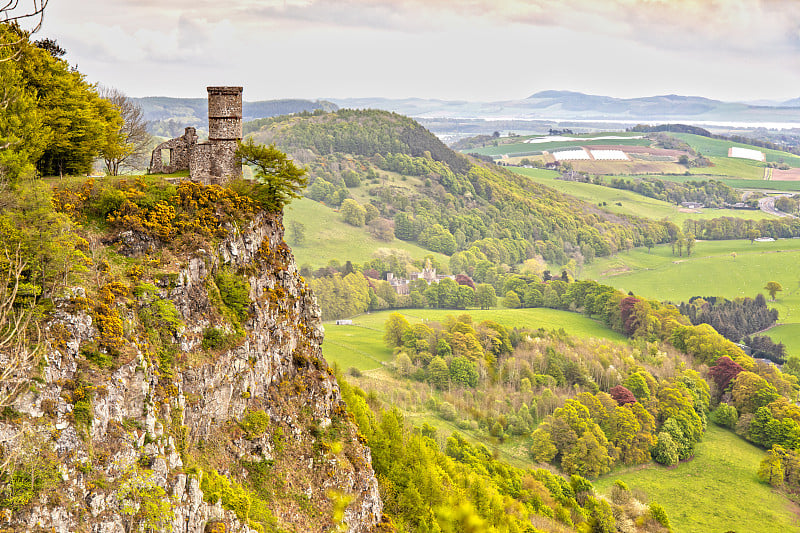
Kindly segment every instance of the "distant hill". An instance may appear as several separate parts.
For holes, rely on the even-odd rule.
[[[659,122],[681,120],[692,121],[747,122],[800,122],[800,98],[775,105],[758,105],[743,103],[725,102],[697,96],[667,95],[623,99],[614,97],[586,94],[578,92],[549,90],[540,92],[523,99],[488,102],[475,102],[412,98],[402,99],[368,98],[332,99],[341,108],[380,109],[396,112],[417,118],[451,117],[496,119],[506,117],[530,119],[643,121]]]
[[[185,127],[191,126],[196,128],[202,134],[207,132],[207,98],[197,98],[144,97],[132,99],[142,107],[151,134],[166,137],[173,137],[182,134]],[[298,99],[284,99],[243,103],[243,118],[245,122],[258,119],[321,109],[325,111],[334,111],[339,108],[331,102],[319,100],[315,101]]]
[[[539,255],[552,264],[562,265],[573,259],[578,262],[641,244],[648,238],[656,242],[667,242],[671,228],[668,222],[613,215],[490,163],[486,164],[454,152],[416,121],[398,114],[381,111],[340,110],[334,113],[306,113],[265,120],[258,131],[251,134],[258,143],[272,143],[306,166],[310,182],[305,192],[307,197],[338,210],[348,198],[370,209],[373,224],[386,227],[389,241],[393,236],[448,256],[457,256],[454,271],[462,270],[467,263],[476,268],[480,262],[515,264]]]

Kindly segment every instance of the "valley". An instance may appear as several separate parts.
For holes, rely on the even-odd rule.
[[[583,357],[581,367],[589,369],[604,350],[634,345],[641,355],[656,348],[658,334],[628,339],[607,326],[608,311],[590,311],[575,303],[544,303],[522,286],[542,277],[545,269],[568,287],[577,280],[592,280],[640,298],[679,303],[697,295],[735,299],[764,293],[767,281],[778,281],[784,289],[767,305],[778,310],[779,324],[764,332],[776,342],[784,342],[788,359],[800,362],[800,309],[794,273],[800,240],[783,237],[796,235],[797,224],[756,209],[716,208],[723,198],[732,203],[794,189],[791,182],[763,179],[774,174],[770,165],[795,165],[794,155],[766,150],[763,163],[728,157],[730,146],[753,146],[690,135],[675,136],[675,142],[687,142],[687,154],[708,159],[710,166],[689,168],[676,162],[652,161],[649,170],[633,175],[623,162],[603,161],[595,167],[580,167],[586,162],[570,161],[573,170],[587,178],[563,179],[563,171],[512,166],[534,158],[530,147],[563,150],[583,146],[593,149],[647,150],[651,141],[629,134],[610,132],[554,141],[541,137],[485,149],[502,167],[526,179],[527,183],[514,180],[516,194],[536,196],[543,186],[569,196],[586,211],[643,229],[641,236],[611,241],[610,249],[591,256],[578,246],[560,259],[537,257],[512,264],[515,259],[495,248],[493,258],[478,268],[491,249],[481,242],[458,241],[454,253],[433,256],[430,248],[383,250],[367,260],[363,252],[352,252],[354,272],[387,269],[399,276],[422,268],[426,255],[440,271],[465,274],[476,284],[492,285],[497,297],[496,307],[481,309],[467,302],[442,310],[420,286],[420,299],[388,298],[384,282],[366,278],[368,288],[386,301],[347,318],[347,323],[326,322],[325,357],[337,366],[344,379],[384,405],[394,405],[412,425],[433,428],[442,446],[452,431],[460,432],[469,442],[488,445],[499,459],[521,468],[535,464],[536,432],[533,441],[507,418],[497,428],[496,405],[505,396],[502,409],[513,414],[521,405],[538,406],[530,432],[546,421],[542,390],[518,385],[503,389],[501,376],[507,370],[488,366],[473,397],[453,381],[447,386],[435,385],[422,363],[412,357],[410,370],[402,356],[413,343],[391,349],[384,339],[387,325],[398,312],[413,328],[431,326],[436,331],[459,316],[469,316],[472,325],[492,321],[512,330],[538,331],[546,339],[566,338]],[[721,524],[775,532],[796,527],[796,509],[789,499],[760,482],[756,474],[764,453],[729,429],[709,421],[703,439],[695,446],[691,460],[666,469],[657,465],[628,467],[620,464],[594,482],[598,491],[613,499],[611,486],[620,479],[641,498],[659,502],[668,513],[673,531],[706,531]],[[368,169],[374,159],[362,157],[352,170],[374,176],[348,188],[349,196],[362,205],[373,204],[382,216],[402,209],[421,213],[414,191],[428,189],[427,181],[441,178],[435,170],[417,177],[400,167]],[[731,498],[721,502],[713,496],[735,482],[742,497],[767,502],[757,513],[740,507]],[[347,253],[327,265],[321,255],[307,263],[312,277],[341,273]],[[674,497],[688,477],[708,495],[688,501]],[[304,205],[315,217],[336,216],[326,201]],[[670,199],[682,194],[715,207],[683,207]],[[638,220],[654,221],[666,232],[661,243],[647,235],[659,236]],[[455,227],[444,209],[437,215],[446,229]],[[627,135],[631,141],[610,146],[607,139]],[[657,379],[669,379],[670,372],[662,361]],[[555,396],[574,397],[566,388],[554,387]],[[350,227],[362,235],[360,242],[369,243],[368,230]],[[781,204],[785,209],[797,210],[796,199]],[[588,370],[603,391],[602,376]],[[588,138],[598,139],[603,145],[586,145]],[[673,174],[657,165],[678,166]],[[667,358],[677,356],[661,344]],[[783,377],[795,384],[792,370]],[[713,188],[698,183],[714,179]],[[378,191],[392,189],[391,199]],[[546,364],[533,371],[548,373]],[[405,204],[396,202],[403,195],[410,200]],[[286,221],[300,220],[288,212]],[[509,299],[509,288],[520,297]],[[773,529],[758,529],[765,522]],[[438,201],[455,202],[440,195]]]

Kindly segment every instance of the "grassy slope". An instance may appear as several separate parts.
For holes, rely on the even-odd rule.
[[[751,160],[713,156],[709,158],[714,166],[706,167],[698,167],[690,169],[690,174],[697,175],[709,176],[713,178],[723,176],[756,181],[763,180],[765,164]]]
[[[286,230],[286,237],[291,247],[298,265],[308,264],[316,268],[327,265],[332,258],[344,263],[347,259],[357,263],[362,263],[372,258],[374,252],[380,248],[390,248],[404,250],[410,253],[413,259],[420,259],[429,254],[434,256],[445,264],[449,261],[447,256],[429,251],[415,244],[395,239],[390,242],[379,241],[370,235],[365,228],[357,228],[344,223],[338,213],[322,204],[306,198],[294,200],[285,210],[284,223]],[[292,242],[291,221],[299,221],[305,225],[305,240],[300,246]]]
[[[391,312],[398,312],[407,318],[412,324],[424,321],[442,321],[448,316],[469,313],[475,322],[486,320],[492,320],[509,327],[543,328],[547,330],[563,328],[569,334],[580,337],[595,337],[618,341],[625,341],[623,336],[607,328],[603,324],[579,314],[556,310],[538,308],[536,309],[445,310],[431,309],[415,309],[379,312],[362,315],[353,319],[354,325],[337,325],[333,323],[325,323],[325,341],[323,345],[324,356],[329,361],[336,362],[343,368],[356,367],[362,370],[369,370],[380,367],[382,362],[390,361],[392,355],[382,342],[384,324]]]
[[[529,177],[535,181],[585,201],[597,204],[604,201],[609,205],[603,207],[611,212],[619,214],[626,214],[655,219],[668,219],[680,225],[687,219],[709,219],[724,216],[751,219],[768,218],[772,216],[759,211],[704,209],[699,213],[689,213],[681,212],[678,207],[667,202],[646,197],[631,191],[621,190],[592,184],[564,181],[554,179],[560,174],[555,171],[509,167],[510,170]],[[615,205],[619,202],[621,206]]]
[[[704,440],[697,445],[696,455],[693,460],[670,469],[654,465],[614,472],[595,482],[595,488],[607,495],[614,481],[620,479],[631,489],[644,491],[651,500],[660,503],[667,512],[674,531],[680,533],[737,531],[742,532],[776,532],[797,531],[800,526],[793,511],[797,509],[786,499],[758,481],[755,474],[763,454],[761,450],[728,431],[709,424]]]
[[[778,162],[782,161],[791,166],[796,167],[800,167],[800,157],[786,152],[779,151],[762,148],[740,143],[715,139],[696,135],[679,133],[670,133],[670,135],[682,140],[704,155],[718,157],[727,157],[729,148],[733,146],[757,150],[765,153],[767,162]],[[750,161],[744,159],[736,159],[736,161]],[[751,161],[756,164],[759,162]]]

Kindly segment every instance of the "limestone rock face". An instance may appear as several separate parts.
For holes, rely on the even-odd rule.
[[[280,216],[261,214],[241,230],[234,230],[217,248],[185,257],[177,271],[152,279],[157,292],[149,297],[173,304],[181,323],[171,339],[173,365],[160,364],[144,340],[149,333],[135,317],[149,302],[133,298],[117,306],[126,328],[123,345],[110,368],[103,369],[88,363],[85,347],[96,343],[100,334],[91,311],[74,305],[75,298],[57,302],[51,326],[62,330],[63,344],[48,348],[38,384],[17,398],[14,407],[23,420],[0,422],[0,442],[9,450],[33,434],[38,446],[57,457],[60,478],[55,489],[39,495],[15,512],[0,515],[0,530],[111,533],[135,531],[211,532],[247,532],[265,529],[262,522],[241,512],[241,506],[204,492],[204,478],[215,472],[247,490],[251,500],[265,502],[277,526],[286,531],[327,531],[333,528],[332,518],[335,501],[349,501],[343,515],[347,531],[368,532],[381,519],[382,505],[368,450],[359,440],[357,429],[345,410],[337,384],[321,354],[323,331],[315,298],[299,274],[284,239]],[[241,336],[221,314],[213,279],[223,267],[249,281],[249,307]],[[218,350],[203,348],[203,338],[213,329],[236,339]],[[151,499],[166,502],[160,512],[146,511]],[[254,412],[267,424],[247,426]],[[81,287],[72,290],[78,300],[85,294]],[[81,394],[90,396],[88,411]]]

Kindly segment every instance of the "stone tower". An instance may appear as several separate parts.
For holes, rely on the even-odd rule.
[[[242,178],[242,167],[236,155],[237,142],[243,138],[242,119],[242,87],[219,86],[217,87],[207,87],[208,95],[208,106],[209,138],[208,142],[197,144],[191,155],[189,167],[190,179],[209,184],[222,184],[232,179]]]
[[[208,107],[209,141],[224,141],[235,142],[243,138],[242,115],[242,87],[207,87],[208,95]]]

